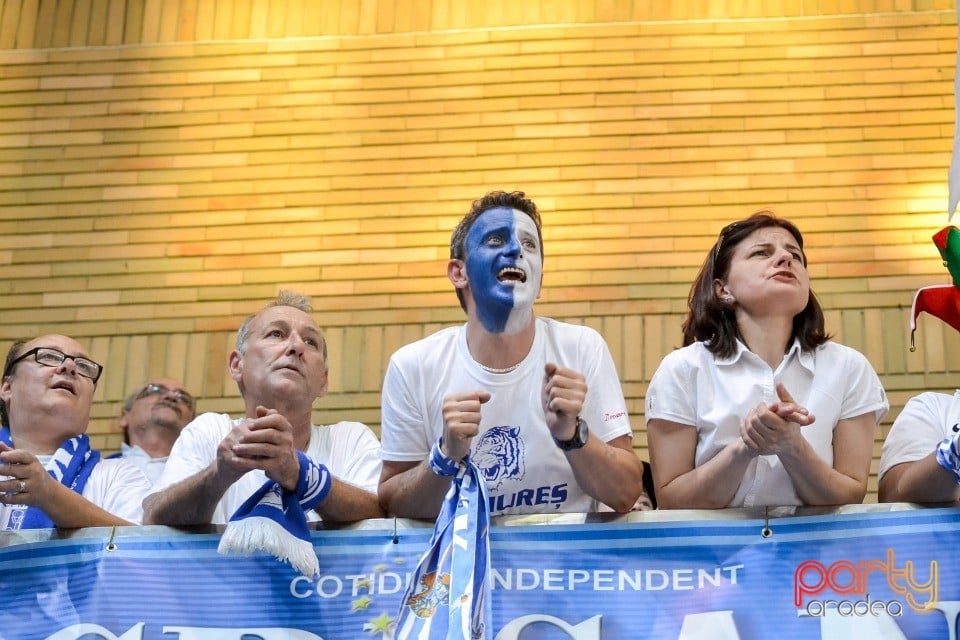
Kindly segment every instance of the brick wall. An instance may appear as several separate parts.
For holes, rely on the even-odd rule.
[[[525,189],[544,210],[547,259],[540,313],[596,327],[610,343],[633,415],[638,451],[646,457],[642,412],[646,384],[663,355],[680,342],[679,328],[689,285],[721,226],[765,206],[795,221],[805,232],[813,280],[837,339],[866,353],[881,375],[894,407],[875,448],[905,400],[921,389],[953,389],[960,339],[937,321],[922,320],[916,353],[908,352],[907,313],[916,287],[949,281],[929,237],[946,223],[946,177],[953,135],[953,82],[957,37],[956,5],[944,1],[806,2],[313,2],[4,0],[0,21],[0,349],[14,337],[56,331],[81,339],[107,368],[96,397],[91,433],[98,447],[119,447],[114,418],[126,393],[150,375],[179,376],[200,398],[199,409],[236,412],[242,407],[224,366],[236,326],[283,286],[311,294],[331,345],[331,395],[317,404],[316,420],[357,419],[379,426],[379,382],[393,349],[463,318],[444,271],[449,233],[472,199],[492,188]]]

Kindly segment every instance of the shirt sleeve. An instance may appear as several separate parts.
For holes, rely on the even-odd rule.
[[[403,367],[397,353],[391,359],[383,382],[381,412],[381,444],[380,457],[385,461],[420,461],[428,456],[433,443],[429,436],[421,404],[417,402],[414,390],[419,381],[410,379],[416,376],[416,363]]]
[[[587,384],[587,393],[583,409],[583,417],[587,422],[589,429],[605,442],[624,435],[632,435],[632,430],[620,381],[616,367],[606,342],[596,331],[591,330],[586,334],[591,337],[585,341],[585,368],[584,374]]]
[[[341,456],[335,468],[329,469],[338,479],[373,493],[377,493],[382,463],[379,456],[380,444],[375,435],[365,424],[353,422],[347,422],[336,425],[341,433],[333,447],[334,454]]]
[[[206,413],[199,416],[186,426],[176,440],[164,469],[152,492],[156,493],[197,473],[208,467],[216,459],[216,450],[223,436],[223,423],[232,424],[231,419],[226,414]]]
[[[917,461],[932,453],[938,444],[949,430],[951,426],[944,423],[946,417],[938,399],[943,398],[950,400],[949,396],[928,392],[914,397],[909,400],[895,421],[883,445],[877,478],[881,478],[889,469],[901,463]]]
[[[846,347],[848,356],[845,379],[847,383],[847,392],[843,400],[839,420],[853,418],[868,413],[874,413],[875,423],[879,424],[889,411],[889,404],[882,384],[872,366],[864,355],[853,349]]]
[[[645,400],[645,420],[660,419],[691,426],[695,426],[697,422],[696,402],[694,402],[696,386],[690,367],[685,358],[686,350],[682,349],[671,352],[662,360],[649,384]]]
[[[84,497],[111,514],[136,524],[141,524],[143,517],[141,504],[143,499],[151,490],[151,483],[138,467],[122,459],[106,459],[98,463],[88,485],[83,492]]]

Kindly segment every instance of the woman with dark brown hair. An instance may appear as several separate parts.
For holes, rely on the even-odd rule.
[[[651,381],[646,399],[648,438],[658,503],[661,508],[710,508],[775,505],[835,505],[861,502],[866,492],[875,429],[889,408],[880,380],[862,353],[830,341],[824,329],[824,315],[810,287],[802,236],[794,224],[764,211],[726,226],[711,249],[691,289],[688,315],[683,325],[684,346],[665,357]]]

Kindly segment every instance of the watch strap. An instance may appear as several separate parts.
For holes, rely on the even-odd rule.
[[[579,416],[577,416],[574,434],[569,440],[559,440],[554,438],[556,445],[563,451],[570,451],[582,448],[585,445],[589,435],[589,430],[586,422]]]

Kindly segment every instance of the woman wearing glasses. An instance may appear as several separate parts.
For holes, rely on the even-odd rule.
[[[86,435],[93,395],[102,371],[102,366],[91,360],[79,343],[65,336],[49,335],[15,342],[8,353],[0,386],[0,415],[5,425],[0,437],[0,530],[59,527],[70,528],[132,524],[141,521],[140,502],[151,486],[140,470],[123,460],[101,460],[99,452],[91,449]]]
[[[708,508],[786,505],[835,505],[862,502],[866,490],[876,426],[890,408],[876,373],[861,353],[828,340],[821,308],[810,288],[802,237],[796,226],[765,211],[726,226],[701,268],[690,292],[688,314],[683,325],[684,347],[666,356],[651,381],[646,399],[648,439],[658,501],[661,508]]]

